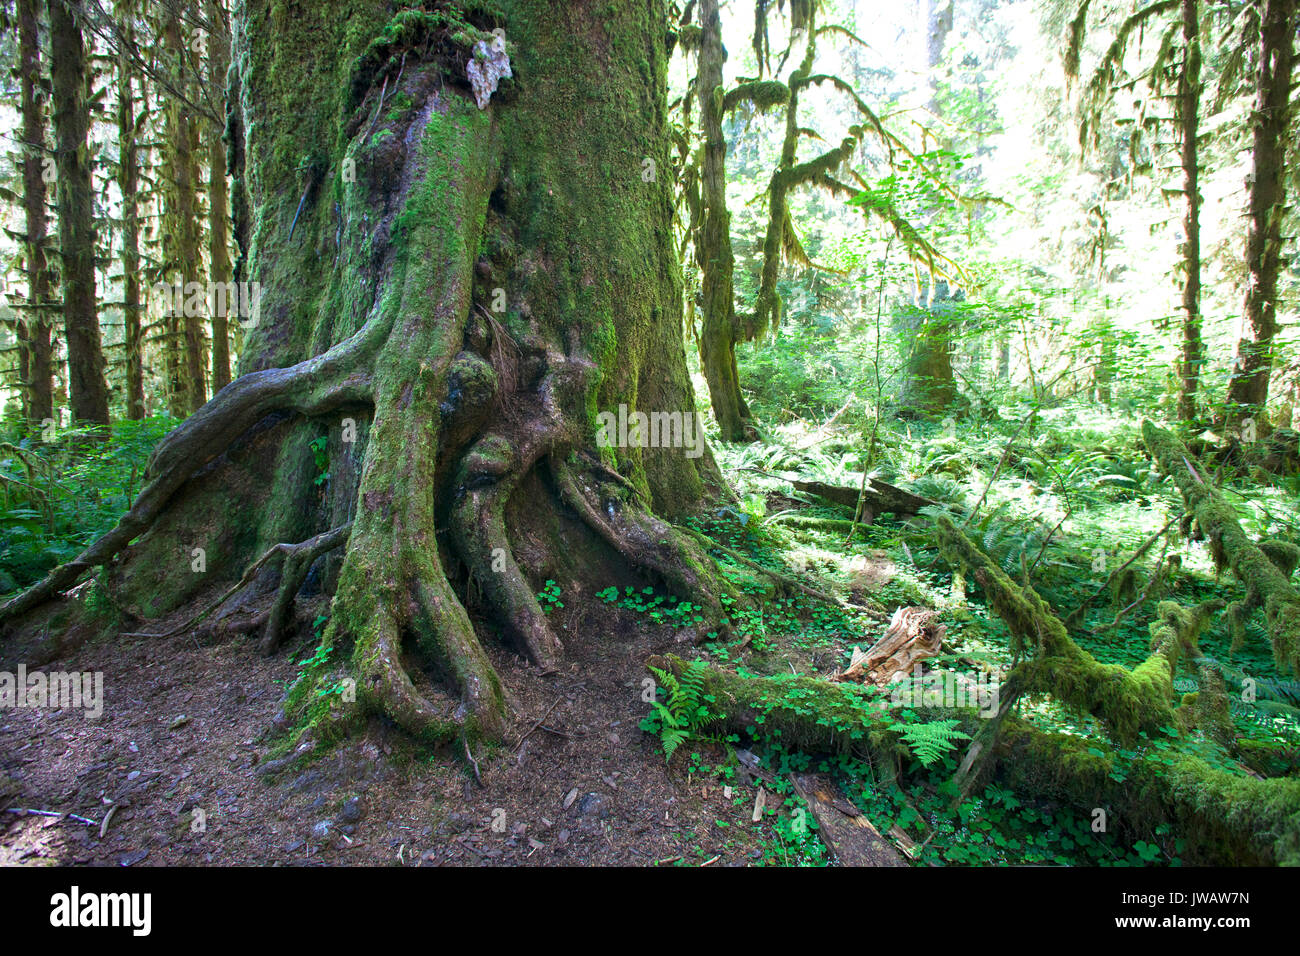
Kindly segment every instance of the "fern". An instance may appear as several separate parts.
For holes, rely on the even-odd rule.
[[[658,735],[664,748],[666,760],[670,761],[677,748],[709,723],[719,719],[721,715],[713,713],[707,705],[713,699],[704,693],[705,665],[700,661],[688,663],[680,676],[655,667],[649,667],[664,692],[664,700],[651,701],[651,712],[640,723],[641,730]]]
[[[901,734],[911,753],[923,766],[928,767],[954,749],[956,740],[969,739],[969,735],[956,729],[959,721],[955,719],[946,719],[920,723],[896,723],[890,726]]]

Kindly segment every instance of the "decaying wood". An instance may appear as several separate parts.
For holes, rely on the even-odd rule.
[[[863,521],[868,524],[874,516],[887,512],[904,515],[918,514],[921,508],[938,504],[932,500],[912,493],[887,483],[875,477],[867,478],[865,490],[856,487],[831,485],[820,482],[808,482],[792,479],[791,483],[797,490],[820,497],[847,508],[857,509],[860,493],[863,503]]]
[[[806,801],[819,826],[819,834],[838,863],[844,866],[879,867],[903,867],[909,865],[899,853],[856,808],[841,796],[832,780],[825,774],[791,774],[791,780],[797,793]]]
[[[867,652],[855,647],[849,667],[829,679],[836,682],[851,681],[880,685],[888,683],[896,674],[909,672],[916,663],[938,655],[947,629],[938,620],[938,615],[934,610],[918,607],[901,607],[896,610],[884,635]]]

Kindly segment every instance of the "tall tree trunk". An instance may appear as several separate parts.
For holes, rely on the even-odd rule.
[[[202,269],[198,204],[197,119],[188,105],[173,97],[167,106],[168,171],[168,193],[167,228],[170,237],[169,250],[166,257],[180,285],[180,293],[173,298],[173,313],[165,324],[169,411],[178,418],[194,412],[206,401],[203,322],[206,311],[206,294],[200,294]],[[190,47],[177,8],[169,7],[165,13],[164,39],[173,81],[190,96],[197,84]]]
[[[1201,270],[1199,214],[1201,199],[1199,193],[1198,127],[1200,92],[1199,0],[1182,0],[1181,8],[1184,60],[1179,76],[1176,107],[1185,203],[1183,261],[1184,278],[1182,294],[1183,328],[1178,412],[1180,421],[1190,423],[1197,418],[1199,381],[1204,359],[1200,305]]]
[[[139,263],[140,226],[138,209],[139,161],[136,128],[134,81],[135,68],[129,50],[134,44],[134,0],[119,0],[116,6],[125,41],[119,52],[117,68],[119,183],[122,199],[122,242],[124,341],[126,418],[139,421],[145,417],[143,370],[142,309]]]
[[[1228,391],[1227,422],[1234,426],[1249,418],[1257,420],[1261,434],[1266,423],[1262,420],[1272,365],[1272,349],[1276,328],[1276,293],[1281,260],[1281,225],[1284,213],[1285,187],[1284,178],[1287,153],[1294,32],[1296,28],[1296,0],[1264,0],[1260,28],[1261,37],[1252,142],[1253,172],[1249,182],[1245,260],[1248,273],[1241,332]]]
[[[730,234],[730,217],[726,205],[726,142],[723,131],[723,65],[725,58],[717,0],[702,0],[700,10],[702,33],[700,42],[697,88],[704,142],[701,181],[703,224],[696,242],[696,255],[701,274],[703,304],[700,349],[702,365],[721,439],[727,442],[753,440],[749,410],[740,390],[735,354],[737,334],[733,282],[734,258]]]
[[[506,725],[505,694],[465,607],[475,593],[509,645],[546,667],[563,652],[534,594],[546,576],[583,588],[608,577],[607,561],[627,561],[700,606],[705,629],[725,628],[711,563],[688,533],[654,515],[687,515],[721,492],[716,466],[702,443],[601,441],[611,410],[694,416],[681,333],[681,286],[671,229],[671,182],[642,179],[643,160],[668,168],[664,1],[506,0],[468,26],[413,9],[391,16],[387,0],[337,0],[326,18],[315,5],[247,0],[234,8],[234,62],[238,63],[253,230],[246,274],[262,284],[264,298],[234,381],[157,446],[147,485],[121,524],[74,561],[0,609],[0,622],[51,599],[82,573],[121,554],[106,582],[123,608],[146,618],[165,613],[221,577],[232,581],[251,560],[277,542],[305,542],[283,561],[288,604],[319,549],[344,549],[324,645],[331,655],[302,681],[288,708],[320,731],[379,712],[426,740],[502,736]],[[324,436],[329,480],[321,487],[311,445]],[[489,91],[507,56],[517,82]],[[175,557],[202,548],[206,574]],[[266,644],[276,644],[275,616],[266,611]],[[335,690],[354,676],[356,703]]]
[[[905,408],[930,416],[949,408],[959,397],[952,361],[952,313],[954,302],[948,282],[942,279],[931,277],[917,285],[910,325],[911,343],[900,402]]]
[[[47,239],[46,184],[44,174],[47,159],[44,112],[40,84],[42,74],[39,33],[39,0],[18,0],[16,12],[19,30],[22,131],[22,164],[26,241],[25,261],[27,284],[26,308],[19,322],[20,376],[25,419],[35,427],[54,420],[50,298],[50,278],[45,250]]]
[[[208,50],[208,83],[218,105],[221,122],[209,124],[207,130],[209,176],[209,227],[208,231],[210,279],[213,287],[224,286],[232,280],[229,246],[229,226],[230,218],[225,145],[222,140],[226,114],[226,75],[229,62],[229,32],[226,26],[226,13],[219,0],[207,0],[207,18],[212,29]],[[214,309],[211,315],[212,347],[212,390],[214,394],[229,383],[231,374],[229,348],[228,316],[226,310]]]
[[[928,415],[943,411],[958,399],[958,391],[952,363],[953,337],[951,306],[948,283],[930,276],[924,284],[918,284],[915,306],[918,311],[914,317],[916,327],[903,380],[901,404],[910,410]],[[926,35],[925,83],[928,94],[926,110],[937,116],[939,110],[937,76],[947,39],[954,25],[954,0],[924,0],[919,6]],[[922,149],[928,150],[941,144],[925,142]]]
[[[82,0],[48,0],[51,45],[52,94],[56,147],[57,195],[63,312],[68,359],[71,409],[73,420],[107,426],[109,422],[108,398],[96,303],[95,262],[96,237],[88,134],[90,118],[88,103],[89,67],[81,30]]]

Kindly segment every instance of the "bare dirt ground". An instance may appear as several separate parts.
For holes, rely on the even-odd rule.
[[[648,708],[642,700],[643,661],[651,654],[684,649],[669,628],[647,628],[625,612],[610,610],[557,620],[568,655],[563,671],[545,675],[501,651],[491,653],[514,702],[515,724],[505,744],[477,755],[482,784],[461,754],[420,752],[396,731],[378,723],[309,766],[272,777],[260,772],[270,747],[264,736],[312,643],[304,636],[287,652],[263,658],[248,638],[201,646],[186,636],[157,641],[126,637],[90,643],[41,669],[104,672],[104,716],[91,720],[81,711],[0,710],[0,807],[75,813],[95,823],[0,811],[0,865],[208,865],[743,865],[758,862],[763,825],[749,822],[755,790],[738,786],[728,800],[717,780],[688,775],[680,754],[669,771],[655,740],[636,726]],[[14,671],[18,662],[0,656],[0,670]]]

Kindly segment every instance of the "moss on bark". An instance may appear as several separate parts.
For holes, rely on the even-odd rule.
[[[1275,660],[1280,667],[1300,673],[1300,594],[1289,581],[1297,559],[1294,547],[1282,542],[1253,542],[1242,528],[1232,507],[1193,463],[1194,458],[1176,435],[1149,422],[1143,424],[1144,441],[1163,472],[1172,476],[1207,542],[1216,567],[1220,570],[1230,569],[1246,588],[1245,599],[1229,607],[1229,616],[1236,632],[1235,640],[1239,642],[1244,632],[1244,617],[1256,608],[1263,608]]]

